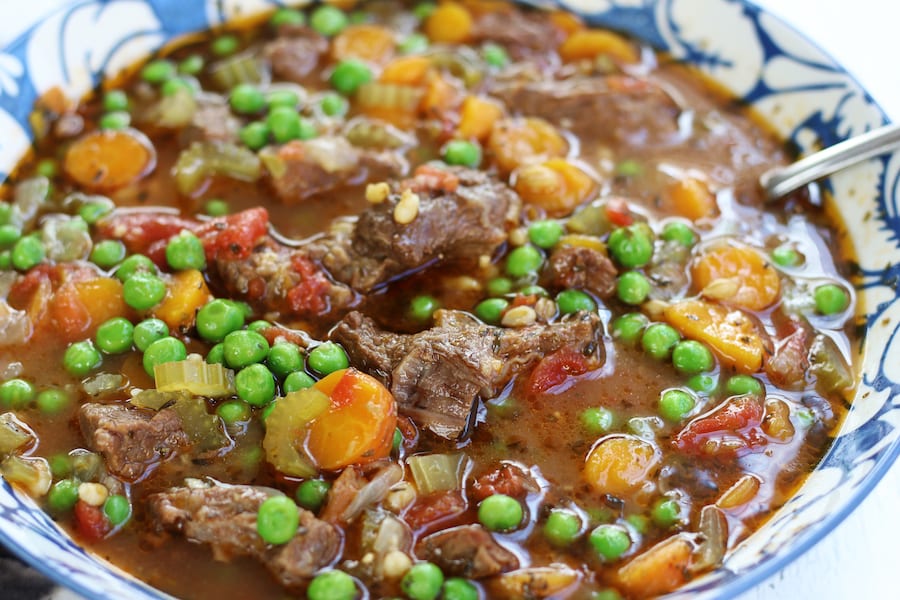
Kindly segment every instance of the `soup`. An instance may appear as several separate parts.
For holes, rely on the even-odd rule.
[[[54,90],[40,99],[31,116],[36,148],[4,185],[0,216],[3,345],[0,350],[0,473],[36,498],[80,543],[156,587],[179,597],[437,598],[518,597],[648,597],[663,594],[720,565],[728,552],[785,502],[825,453],[853,387],[853,293],[839,224],[829,220],[814,189],[767,205],[756,182],[761,172],[790,158],[790,152],[739,103],[696,72],[613,32],[589,27],[572,15],[478,0],[409,6],[392,2],[279,10],[264,19],[183,40],[76,103]]]

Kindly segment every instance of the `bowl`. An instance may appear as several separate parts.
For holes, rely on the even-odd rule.
[[[823,183],[847,229],[859,263],[857,295],[859,324],[865,328],[863,350],[856,362],[861,379],[854,402],[832,447],[798,492],[766,524],[729,554],[722,567],[670,595],[674,598],[731,597],[756,585],[801,555],[846,517],[873,488],[900,453],[900,374],[889,366],[900,364],[900,295],[894,283],[900,275],[900,158],[900,154],[870,160],[831,177]],[[887,122],[886,116],[850,74],[796,30],[750,3],[739,0],[560,0],[557,4],[581,14],[588,22],[627,32],[699,68],[755,108],[758,113],[803,154],[856,135]],[[283,3],[275,0],[74,0],[24,31],[7,47],[0,49],[0,181],[28,149],[30,138],[27,116],[37,96],[57,84],[76,97],[86,93],[104,74],[113,74],[170,40],[257,11],[269,10]],[[41,572],[88,598],[154,599],[169,597],[77,546],[35,503],[3,482],[0,486],[0,541]],[[62,3],[43,0],[19,13],[17,23],[33,22],[46,7]]]

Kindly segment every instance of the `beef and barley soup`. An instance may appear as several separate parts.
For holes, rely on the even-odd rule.
[[[637,598],[665,594],[711,569],[790,497],[827,449],[855,383],[854,295],[842,231],[813,189],[767,205],[756,183],[760,172],[790,159],[790,152],[745,107],[695,72],[618,33],[587,26],[571,14],[527,9],[492,0],[407,4],[389,2],[279,10],[260,19],[181,40],[76,102],[55,89],[42,96],[30,116],[35,145],[0,191],[0,473],[40,503],[80,544],[160,589],[183,598],[545,598]]]

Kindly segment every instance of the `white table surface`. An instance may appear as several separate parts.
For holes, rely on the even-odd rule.
[[[897,587],[898,578],[897,549],[900,540],[900,462],[888,473],[875,489],[847,519],[813,548],[782,571],[741,596],[737,600],[788,600],[875,599],[900,597]],[[754,0],[760,5],[797,27],[851,72],[893,120],[900,121],[900,69],[896,65],[900,52],[900,36],[896,27],[900,20],[900,3],[895,0]],[[31,9],[50,9],[66,0],[28,0],[29,11],[16,10],[14,0],[0,0],[0,43],[9,38],[6,32],[20,30],[18,23],[28,18],[25,13],[35,14]]]

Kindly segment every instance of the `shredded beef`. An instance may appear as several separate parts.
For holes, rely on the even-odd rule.
[[[549,260],[548,273],[551,285],[562,288],[573,288],[587,291],[601,298],[611,297],[615,293],[617,272],[613,263],[604,253],[591,248],[575,246],[562,246],[552,252]]]
[[[592,313],[580,313],[570,319],[551,324],[535,324],[524,328],[508,329],[486,325],[465,312],[441,310],[435,313],[435,326],[418,334],[396,334],[379,329],[372,320],[357,312],[351,312],[332,330],[331,339],[342,344],[355,366],[381,379],[391,390],[400,408],[420,425],[445,438],[455,438],[468,433],[478,398],[495,397],[514,375],[531,367],[543,356],[564,347],[575,347],[599,363],[601,326],[599,316]]]
[[[427,536],[420,542],[418,553],[424,558],[438,565],[444,573],[459,576],[476,579],[488,577],[519,568],[519,561],[514,554],[499,544],[488,531],[478,524],[471,524],[451,528]]]
[[[328,40],[308,27],[286,25],[279,28],[279,37],[264,46],[263,53],[271,66],[273,74],[276,78],[302,84],[318,65],[320,58],[328,49]]]
[[[229,560],[236,556],[250,556],[262,562],[282,585],[293,587],[306,581],[320,569],[332,563],[338,555],[341,544],[340,534],[335,527],[315,517],[311,512],[300,509],[300,525],[296,534],[287,544],[271,547],[257,533],[256,518],[260,505],[278,491],[254,486],[217,484],[209,487],[183,487],[151,495],[148,500],[150,518],[156,529],[182,533],[190,541],[209,544],[217,560]]]
[[[91,448],[103,455],[109,472],[128,482],[138,482],[163,461],[188,448],[190,441],[188,434],[183,430],[181,418],[172,408],[159,411],[129,408],[121,405],[84,404],[79,411],[80,425],[83,434]]]

